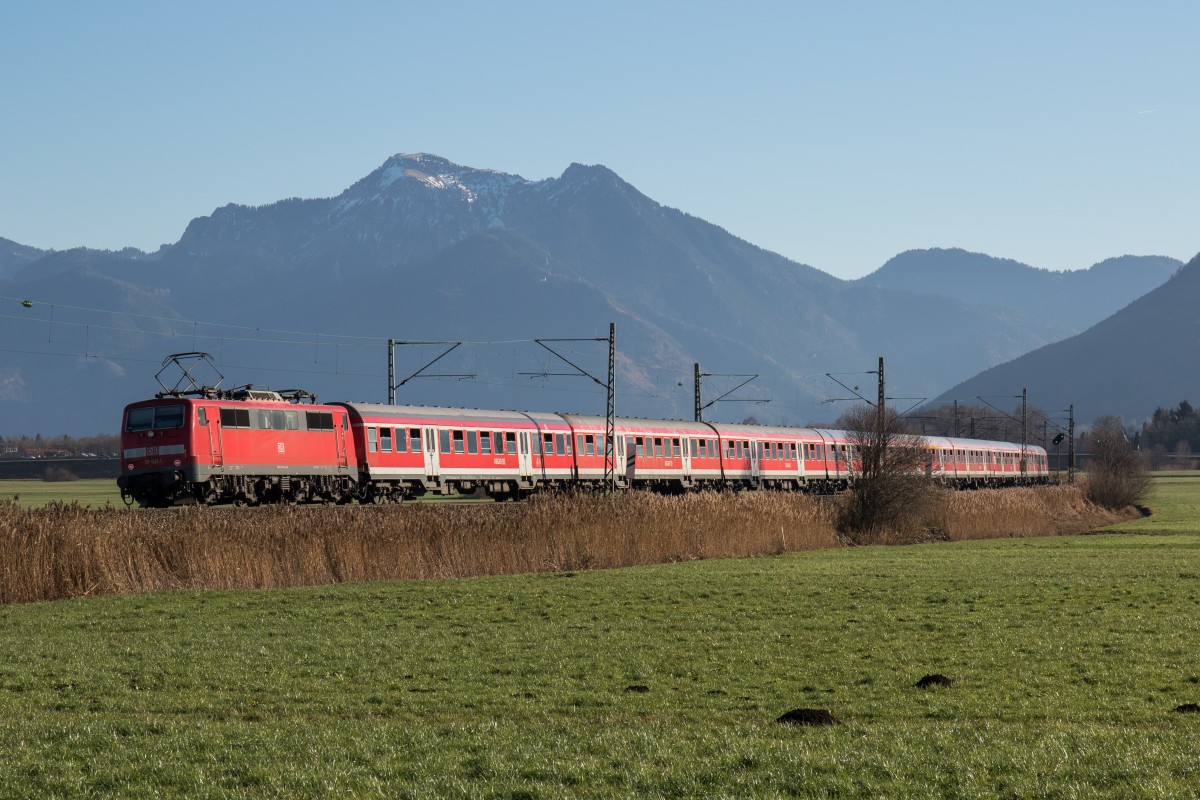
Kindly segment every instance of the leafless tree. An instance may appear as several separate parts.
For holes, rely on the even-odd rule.
[[[926,445],[922,437],[907,433],[907,421],[894,411],[888,409],[881,415],[874,407],[858,406],[839,418],[839,427],[848,432],[856,453],[854,467],[855,479],[841,519],[841,529],[859,541],[870,540],[887,531],[902,532],[918,522],[929,501],[933,487],[925,473]]]
[[[1097,504],[1112,509],[1118,509],[1133,505],[1138,505],[1145,499],[1150,487],[1150,480],[1141,456],[1133,448],[1119,417],[1101,417],[1096,420],[1088,434],[1090,456],[1087,462],[1087,479],[1086,490],[1088,498]]]

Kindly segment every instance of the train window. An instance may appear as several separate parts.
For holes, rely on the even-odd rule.
[[[271,424],[273,429],[278,430],[286,430],[287,428],[285,411],[280,410],[273,410],[271,413]]]
[[[177,405],[130,409],[126,431],[134,431],[180,427],[183,422],[183,405]]]
[[[464,433],[460,430],[456,430],[452,432],[453,442],[453,452],[456,454],[463,454],[464,450]]]
[[[250,413],[248,409],[221,408],[220,413],[221,426],[231,428],[250,428]]]
[[[155,408],[149,407],[147,408],[140,408],[130,409],[127,415],[126,432],[134,432],[148,430],[153,428],[155,413]]]
[[[529,440],[530,436],[528,432],[522,432],[519,438],[520,450],[521,454],[529,454]]]
[[[413,428],[409,429],[410,449],[411,453],[418,453],[422,452],[422,442],[420,428]]]
[[[654,437],[653,441],[654,455],[655,458],[662,458],[664,454],[663,447],[663,439],[660,437]]]
[[[306,413],[306,428],[311,431],[314,430],[333,430],[333,417],[331,412],[312,412],[310,411]]]
[[[406,429],[402,428],[395,428],[395,453],[405,453],[407,449],[407,444],[408,442]]]
[[[676,437],[671,440],[673,451],[673,456],[676,458],[680,458],[682,454],[681,443],[680,438]]]
[[[181,403],[167,406],[159,406],[155,408],[154,428],[157,430],[181,427],[184,422],[184,407]]]
[[[377,452],[378,447],[377,444],[378,432],[375,427],[367,427],[367,444],[368,452],[372,453]]]
[[[587,435],[584,439],[585,447],[584,451],[586,455],[592,456],[596,455],[595,438],[593,435]]]
[[[605,436],[597,433],[596,438],[596,454],[602,456],[606,456],[605,443]]]
[[[576,434],[576,452],[583,456],[585,450],[585,438],[583,434]]]
[[[699,458],[708,458],[707,440],[703,439],[696,440],[696,451]]]
[[[495,454],[500,455],[504,454],[503,435],[499,432],[492,433],[493,441],[493,450]]]
[[[555,453],[559,456],[565,455],[566,451],[565,449],[564,434],[560,433],[554,434],[555,448]]]
[[[506,432],[505,434],[506,453],[512,455],[517,453],[516,434],[512,432]]]
[[[543,434],[544,446],[544,455],[554,455],[554,434],[550,433]]]
[[[439,431],[439,442],[440,446],[439,451],[443,454],[451,454],[450,431],[445,429],[444,429]]]
[[[643,457],[645,454],[645,444],[644,437],[636,437],[635,454],[638,457]]]
[[[380,451],[384,453],[392,453],[392,432],[391,428],[380,428]]]
[[[534,455],[542,455],[542,435],[535,433],[532,436],[532,446]]]
[[[478,441],[479,437],[477,431],[467,431],[467,453],[473,455],[479,453]]]
[[[298,412],[294,411],[287,411],[285,414],[286,421],[285,425],[287,430],[299,430]]]
[[[206,408],[200,407],[197,411],[197,419],[199,425],[204,426],[208,424],[207,417]]]
[[[726,445],[726,458],[733,458],[735,454],[735,443],[731,440],[727,440]]]

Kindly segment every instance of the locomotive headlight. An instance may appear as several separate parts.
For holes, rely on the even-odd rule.
[[[130,464],[127,464],[127,470],[133,471],[132,470],[134,469],[134,465],[132,463],[128,463]]]

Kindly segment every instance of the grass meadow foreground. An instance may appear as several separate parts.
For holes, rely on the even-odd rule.
[[[0,480],[0,500],[16,498],[23,508],[40,508],[52,503],[74,503],[95,508],[110,506],[119,508],[123,505],[115,479],[85,479],[70,481],[49,481],[28,479],[30,480]]]
[[[773,797],[1194,797],[1200,782],[1200,715],[1173,710],[1200,699],[1200,527],[1194,519],[1188,533],[1038,538],[836,549],[761,558],[699,561],[624,569],[251,591],[191,591],[88,598],[0,607],[0,793],[4,796],[357,797]],[[842,725],[805,727],[777,724],[775,718],[797,707],[829,709]],[[954,685],[920,690],[913,683],[930,672],[948,676]]]

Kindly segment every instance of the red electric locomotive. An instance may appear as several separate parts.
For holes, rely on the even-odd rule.
[[[117,481],[124,499],[153,507],[193,503],[348,502],[358,490],[358,461],[345,407],[298,402],[309,397],[304,392],[280,393],[245,388],[228,392],[209,391],[195,397],[165,395],[126,407],[122,427],[122,472]]]

